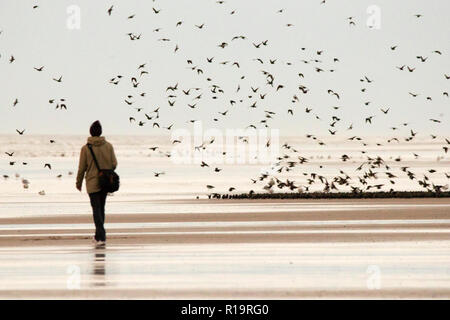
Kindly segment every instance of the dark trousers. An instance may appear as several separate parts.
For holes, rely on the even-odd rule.
[[[106,232],[104,228],[105,216],[105,205],[107,194],[107,192],[102,191],[98,192],[89,194],[91,206],[92,206],[94,222],[96,227],[95,240],[100,241],[106,241]]]

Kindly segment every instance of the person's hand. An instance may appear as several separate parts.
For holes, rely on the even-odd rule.
[[[81,193],[81,186],[76,186],[76,189],[80,191]]]

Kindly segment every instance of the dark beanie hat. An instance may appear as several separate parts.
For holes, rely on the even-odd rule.
[[[101,136],[102,132],[102,127],[99,121],[98,120],[93,123],[92,124],[90,128],[90,132],[91,136]]]

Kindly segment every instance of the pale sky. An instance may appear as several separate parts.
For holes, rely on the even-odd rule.
[[[389,128],[407,122],[411,125],[403,130],[405,137],[412,128],[421,135],[436,134],[442,136],[450,134],[449,117],[450,98],[443,96],[443,92],[450,92],[450,82],[444,75],[450,76],[450,2],[446,0],[399,0],[395,1],[329,0],[323,5],[320,0],[293,0],[279,1],[257,0],[226,0],[222,5],[213,0],[116,1],[0,0],[0,134],[15,134],[16,129],[26,129],[26,134],[87,134],[90,123],[98,119],[103,123],[105,134],[150,134],[167,133],[164,129],[152,128],[152,121],[146,121],[144,114],[160,107],[158,122],[163,126],[174,124],[173,128],[190,127],[187,120],[202,120],[205,128],[242,128],[252,124],[259,127],[267,109],[276,113],[268,124],[286,135],[327,134],[333,114],[341,119],[334,127],[338,135],[393,135]],[[371,4],[380,7],[380,30],[368,29],[366,22],[370,15],[366,11]],[[80,29],[69,29],[67,8],[74,4],[80,8]],[[168,105],[166,88],[178,83],[174,107]],[[58,110],[48,100],[65,98],[68,110]],[[275,75],[275,88],[268,86],[261,69]],[[214,83],[225,91],[214,100],[210,89]],[[416,68],[414,72],[400,71],[395,67],[404,65]],[[110,84],[109,79],[122,74],[122,81],[117,85]],[[129,117],[147,122],[142,128],[129,121]],[[144,63],[149,74],[140,76],[137,67]],[[126,35],[130,32],[141,35],[141,39],[133,41]],[[201,88],[187,96],[180,89]],[[130,77],[136,77],[140,85],[133,89]],[[302,95],[298,85],[305,85],[310,91]],[[252,45],[266,40],[268,44],[257,49]],[[365,117],[374,116],[372,125],[365,124]],[[320,59],[320,63],[302,63],[302,60]],[[327,93],[328,88],[338,93],[341,99]],[[127,95],[133,95],[131,107],[126,104]],[[195,66],[203,70],[203,75],[188,68]],[[366,75],[373,83],[359,82]],[[230,40],[239,35],[246,36],[245,40]],[[293,95],[299,96],[299,102],[291,103]],[[107,9],[114,4],[112,15],[108,16]],[[217,46],[223,42],[229,43],[224,49]],[[319,67],[325,71],[317,74],[314,67]],[[51,80],[62,76],[61,84]],[[386,116],[379,109],[391,109]],[[260,87],[256,96],[250,89]],[[355,22],[355,26],[349,25],[348,16]],[[202,92],[202,100],[192,100]],[[240,69],[231,64],[235,61],[240,63]],[[228,102],[233,99],[239,102],[233,106]],[[430,122],[429,118],[438,119],[441,123]],[[425,63],[416,56],[428,57]],[[156,15],[151,7],[162,10]],[[414,99],[408,92],[420,94]],[[197,102],[195,110],[187,106]],[[311,113],[305,113],[305,107],[312,108]],[[226,117],[217,113],[228,110]],[[345,130],[353,123],[354,131]],[[193,60],[192,66],[187,64],[186,59]],[[262,58],[264,65],[253,59]],[[275,91],[279,83],[285,87]],[[257,108],[249,108],[256,100]],[[8,63],[12,54],[16,60]],[[214,62],[208,63],[206,59],[212,57]],[[42,73],[34,70],[43,66]],[[194,26],[204,24],[202,30]],[[166,37],[171,41],[157,41]],[[259,93],[268,95],[263,100]],[[294,115],[286,113],[292,108]],[[398,45],[394,52],[389,48]],[[423,14],[417,19],[413,14]],[[174,54],[176,44],[180,49]],[[242,89],[236,94],[238,84]],[[144,109],[139,113],[134,107]],[[273,65],[269,59],[277,59]],[[19,103],[13,107],[16,97]],[[138,96],[145,91],[146,97]]]

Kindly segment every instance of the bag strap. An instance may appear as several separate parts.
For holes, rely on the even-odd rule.
[[[87,145],[89,149],[94,160],[96,166],[99,172],[101,170],[99,166],[96,158],[92,148],[92,145],[88,143]]]

